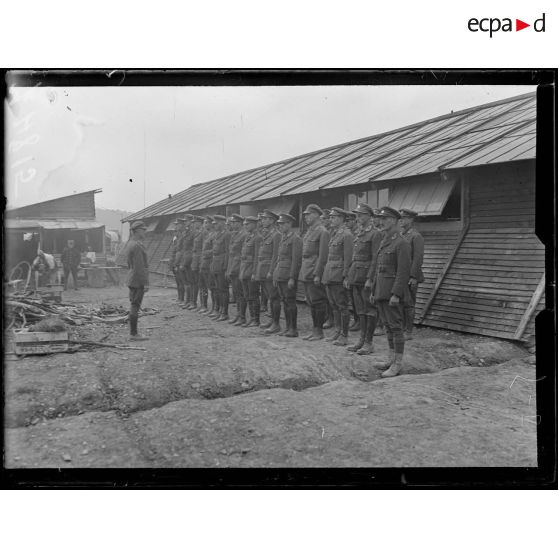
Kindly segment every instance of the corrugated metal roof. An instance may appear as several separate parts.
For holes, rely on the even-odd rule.
[[[370,182],[427,174],[447,168],[454,168],[535,158],[536,93],[524,95],[448,114],[388,132],[323,149],[193,186],[127,217],[126,221],[200,210],[235,204],[249,204],[257,201]]]

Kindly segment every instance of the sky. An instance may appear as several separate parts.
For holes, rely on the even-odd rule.
[[[530,86],[334,86],[278,87],[126,87],[10,88],[6,106],[6,192],[9,208],[94,189],[103,189],[96,197],[96,205],[103,208],[136,211],[196,184],[329,146],[376,134],[458,110],[533,91]]]

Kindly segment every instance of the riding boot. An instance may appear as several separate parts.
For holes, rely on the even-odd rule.
[[[283,336],[285,336],[289,330],[290,329],[291,317],[290,311],[286,305],[284,304],[283,306],[285,318],[285,329],[279,332],[278,335]]]
[[[255,318],[254,307],[254,301],[249,299],[248,303],[249,319],[242,327],[247,328],[247,327],[251,327],[254,322]]]
[[[357,314],[355,314],[354,319],[354,323],[349,327],[349,331],[353,332],[361,330],[360,329],[360,316]]]
[[[360,337],[358,341],[354,344],[347,347],[347,350],[351,352],[356,352],[363,347],[365,341],[367,325],[367,320],[365,315],[359,315]]]
[[[350,314],[346,311],[347,312],[341,313],[341,335],[331,344],[338,346],[346,346],[348,342],[348,334],[350,318]]]
[[[402,370],[402,365],[403,353],[394,353],[393,361],[390,367],[385,371],[381,375],[382,378],[392,377],[396,376],[400,374]]]
[[[239,317],[238,321],[233,325],[237,326],[243,326],[246,322],[246,316],[247,302],[245,299],[241,299],[239,303]]]
[[[314,335],[316,331],[316,308],[313,306],[311,306],[310,309],[312,320],[313,327],[312,332],[306,335],[301,339],[305,340],[311,340]]]
[[[298,337],[297,324],[297,309],[296,304],[294,307],[289,310],[290,314],[290,326],[286,334],[285,333],[285,337]]]
[[[333,318],[335,330],[332,336],[326,338],[327,343],[328,342],[333,342],[337,340],[341,334],[341,319],[340,312],[337,310],[333,310]],[[325,329],[325,324],[324,327]]]
[[[367,355],[373,353],[373,339],[374,333],[376,326],[376,317],[372,316],[366,316],[366,333],[365,342],[362,348],[357,351],[357,354],[362,355]]]
[[[271,304],[272,322],[269,327],[264,330],[264,333],[269,334],[279,333],[281,331],[280,326],[280,318],[281,306],[279,301],[271,301],[270,306]]]
[[[323,329],[329,329],[333,327],[334,325],[334,315],[330,304],[326,302],[326,320],[324,324],[323,325]]]
[[[254,320],[252,326],[253,327],[259,327],[260,325],[260,309],[261,311],[259,297],[253,302],[254,314]]]

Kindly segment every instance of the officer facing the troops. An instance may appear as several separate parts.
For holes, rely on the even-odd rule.
[[[180,275],[177,262],[179,254],[179,250],[181,239],[184,229],[184,222],[181,218],[174,221],[175,229],[175,234],[172,240],[168,265],[174,276],[177,287],[177,298],[178,302],[184,302],[184,284]]]
[[[200,289],[200,273],[201,255],[203,244],[203,217],[198,216],[194,216],[193,221],[193,246],[191,268],[192,290],[192,301],[188,309],[194,310],[198,310],[198,296]]]
[[[343,209],[336,207],[331,209],[330,218],[332,225],[328,256],[323,277],[323,281],[326,286],[327,295],[333,312],[335,328],[334,334],[326,340],[340,346],[347,345],[350,315],[349,310],[349,295],[344,283],[347,278],[352,261],[353,245],[353,236],[345,226],[346,213]]]
[[[302,246],[302,256],[301,277],[304,283],[306,301],[310,307],[313,325],[312,333],[302,339],[309,341],[315,341],[323,338],[323,325],[327,317],[327,296],[325,287],[321,280],[328,254],[329,234],[321,222],[320,218],[323,213],[322,209],[316,204],[309,204],[303,213],[308,229],[303,237]]]
[[[354,239],[352,262],[345,284],[347,288],[352,288],[355,310],[359,317],[360,337],[356,343],[348,347],[347,350],[362,355],[373,353],[373,346],[372,342],[377,318],[377,309],[370,301],[371,289],[371,277],[382,236],[380,232],[374,228],[372,221],[373,210],[367,203],[360,203],[353,211],[357,216],[359,227]]]
[[[260,282],[262,290],[266,292],[271,308],[271,321],[260,326],[264,329],[264,333],[269,334],[278,333],[280,330],[280,319],[281,305],[279,292],[277,287],[273,283],[272,274],[277,258],[281,234],[276,228],[276,223],[279,217],[273,212],[266,209],[262,214],[261,219],[262,227],[260,231],[261,239],[258,252],[255,279]]]
[[[229,285],[225,276],[228,264],[228,256],[231,233],[226,228],[226,217],[223,215],[214,215],[215,227],[215,234],[213,240],[213,250],[211,266],[210,268],[214,278],[215,284],[216,295],[219,306],[219,313],[211,319],[217,321],[229,321],[228,311],[229,301]]]
[[[246,312],[247,304],[243,294],[242,284],[240,277],[240,260],[242,247],[246,233],[243,227],[243,217],[238,214],[233,214],[230,218],[231,239],[230,240],[228,264],[226,274],[226,278],[230,281],[237,308],[236,316],[228,322],[233,325],[242,325],[246,323]]]
[[[130,340],[135,341],[143,341],[149,339],[138,334],[138,325],[139,313],[145,292],[149,290],[149,274],[147,253],[143,244],[145,236],[146,226],[142,221],[135,221],[130,227],[132,238],[129,243],[127,249],[127,263],[129,268],[127,282],[129,290],[130,309],[129,312]]]
[[[258,218],[255,216],[248,216],[244,218],[245,235],[241,251],[240,272],[244,299],[247,301],[250,319],[243,327],[260,327],[260,309],[259,284],[256,280],[256,270],[257,256],[259,249],[259,243],[261,238],[257,230]]]
[[[389,377],[396,376],[401,372],[405,341],[403,330],[404,305],[409,295],[409,284],[411,261],[411,248],[409,242],[401,235],[398,224],[400,215],[398,211],[390,207],[383,207],[380,211],[381,227],[384,234],[379,248],[372,286],[371,302],[377,305],[379,314],[384,323],[390,352],[388,361],[379,369],[387,369],[382,373],[382,377]]]
[[[214,290],[214,283],[210,268],[212,260],[214,231],[214,222],[212,216],[206,216],[204,222],[204,239],[203,241],[200,268],[202,297],[202,307],[199,311],[200,314],[206,314],[209,316],[213,316],[216,309],[216,298]],[[211,309],[208,309],[208,295],[211,291]]]
[[[424,239],[414,226],[414,221],[418,213],[409,209],[400,209],[401,218],[399,222],[402,235],[411,245],[411,266],[409,284],[410,297],[405,305],[404,319],[405,339],[408,340],[412,339],[412,335],[415,313],[415,308],[418,284],[424,281],[424,276],[422,270],[422,266],[424,254]]]
[[[293,230],[295,219],[292,215],[285,213],[281,213],[279,218],[278,223],[281,234],[277,258],[273,272],[273,284],[278,288],[284,310],[286,322],[286,330],[278,334],[287,337],[298,337],[297,324],[297,312],[296,299],[297,283],[302,260],[302,240]]]

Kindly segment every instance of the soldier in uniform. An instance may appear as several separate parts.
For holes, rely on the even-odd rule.
[[[177,300],[179,303],[184,301],[184,286],[178,269],[177,260],[179,253],[179,247],[181,238],[184,228],[184,220],[180,219],[176,219],[174,222],[175,226],[175,234],[172,241],[168,265],[174,276],[177,287]]]
[[[326,302],[326,320],[323,325],[323,329],[328,329],[332,328],[334,324],[333,319],[333,314],[331,306],[328,299]],[[330,217],[331,209],[324,209],[323,214],[320,218],[322,224],[326,229],[331,234],[331,224]]]
[[[268,310],[268,306],[269,302],[267,293],[263,285],[258,280],[258,291],[261,302],[260,307],[262,315],[263,313],[266,317],[271,318],[271,314]],[[262,237],[262,232],[264,228],[263,223],[263,213],[258,213],[257,229],[257,233]]]
[[[273,284],[278,288],[284,310],[286,321],[286,330],[278,334],[287,337],[298,337],[297,324],[297,312],[296,299],[297,283],[302,260],[302,239],[292,230],[295,223],[295,219],[292,215],[285,213],[281,213],[278,222],[281,233],[281,237],[278,249],[277,259],[273,271]]]
[[[149,275],[147,253],[143,244],[145,236],[146,225],[141,221],[132,222],[130,229],[132,234],[132,239],[129,243],[127,249],[127,261],[129,269],[127,283],[129,289],[130,311],[129,309],[130,340],[135,341],[141,341],[149,339],[138,334],[138,316],[145,292],[149,290]]]
[[[349,327],[349,332],[360,331],[360,317],[356,309],[353,290],[354,289],[350,288],[349,296],[350,308],[350,312],[353,319],[353,323]],[[357,221],[357,214],[352,211],[347,212],[346,226],[349,231],[355,236],[359,228],[359,225]]]
[[[371,302],[377,305],[379,314],[384,322],[390,352],[388,362],[378,368],[388,369],[382,373],[382,377],[390,377],[398,375],[401,371],[405,340],[403,332],[403,317],[405,300],[410,296],[408,286],[410,276],[411,258],[411,247],[408,241],[404,239],[399,230],[398,223],[400,216],[398,211],[390,207],[383,207],[380,211],[381,225],[384,235],[380,244],[375,267],[372,288]]]
[[[259,245],[261,238],[257,230],[258,217],[252,216],[247,216],[244,220],[245,235],[241,251],[240,272],[240,278],[242,283],[243,295],[248,304],[250,319],[243,327],[260,327],[260,309],[259,284],[256,280],[255,276]]]
[[[323,276],[323,281],[326,286],[327,295],[334,315],[335,333],[326,340],[340,346],[347,345],[349,323],[350,319],[348,290],[344,286],[352,262],[353,244],[353,236],[345,226],[346,213],[343,209],[336,207],[331,210],[330,218],[332,222],[332,229],[329,244],[328,257]]]
[[[205,307],[200,310],[200,314],[206,314],[210,317],[214,316],[216,311],[218,312],[217,299],[215,291],[215,285],[212,274],[210,269],[213,256],[213,241],[215,234],[213,217],[207,215],[204,222],[205,230],[205,234],[202,248],[201,265],[200,270],[206,292],[211,292],[211,309],[209,310],[207,306],[207,294]]]
[[[194,216],[191,214],[186,214],[186,229],[183,238],[181,249],[181,265],[183,269],[185,285],[185,301],[183,307],[189,309],[192,303],[192,279],[191,266],[193,255],[193,245],[194,237],[193,222]]]
[[[238,214],[233,214],[230,218],[230,223],[231,237],[230,241],[228,263],[226,273],[227,280],[230,281],[237,308],[236,316],[228,322],[233,325],[242,325],[246,323],[246,301],[243,294],[242,284],[240,278],[240,264],[241,252],[246,233],[243,227],[244,218]]]
[[[309,204],[303,213],[308,229],[303,238],[301,276],[304,286],[306,301],[310,307],[313,325],[313,331],[302,339],[309,341],[315,341],[323,338],[323,325],[327,316],[327,296],[325,287],[322,282],[322,277],[328,253],[329,233],[322,224],[320,218],[323,213],[322,209],[316,204]]]
[[[373,227],[372,220],[373,210],[367,203],[361,203],[353,210],[357,215],[359,227],[354,239],[353,255],[349,274],[346,280],[346,287],[352,287],[356,313],[359,315],[360,337],[356,343],[348,347],[347,350],[359,354],[369,354],[374,351],[372,343],[377,317],[377,309],[370,301],[371,289],[371,277],[382,236],[380,232]]]
[[[192,287],[192,300],[191,305],[186,308],[197,311],[198,307],[197,302],[200,289],[200,274],[201,256],[203,244],[203,217],[198,216],[194,216],[193,221],[193,246],[191,267]]]
[[[216,293],[220,308],[219,314],[212,318],[216,321],[229,321],[228,311],[229,301],[229,285],[225,275],[227,269],[229,248],[231,233],[226,230],[226,217],[222,215],[214,215],[216,232],[213,241],[213,256],[210,269],[214,277]]]
[[[281,234],[276,228],[276,223],[279,216],[267,209],[262,213],[262,227],[260,232],[261,238],[259,245],[255,278],[260,283],[262,291],[265,291],[269,300],[271,308],[271,321],[260,326],[264,329],[264,333],[269,334],[278,333],[280,330],[280,319],[281,305],[279,292],[277,287],[273,283],[272,274],[277,258]]]
[[[379,215],[380,214],[380,210],[376,208],[373,209],[374,213],[372,218],[372,222],[374,229],[378,231],[383,238],[384,232],[382,226],[382,220]],[[378,313],[376,327],[374,335],[377,336],[381,336],[385,335],[385,331],[382,319]],[[371,281],[372,281],[373,277],[370,277]]]
[[[424,281],[424,276],[422,270],[422,266],[424,254],[424,238],[414,227],[414,221],[418,213],[409,209],[400,209],[401,218],[399,223],[401,228],[402,236],[411,244],[411,267],[409,283],[410,298],[405,305],[404,320],[405,339],[408,340],[412,339],[412,335],[415,313],[415,308],[418,284]]]

